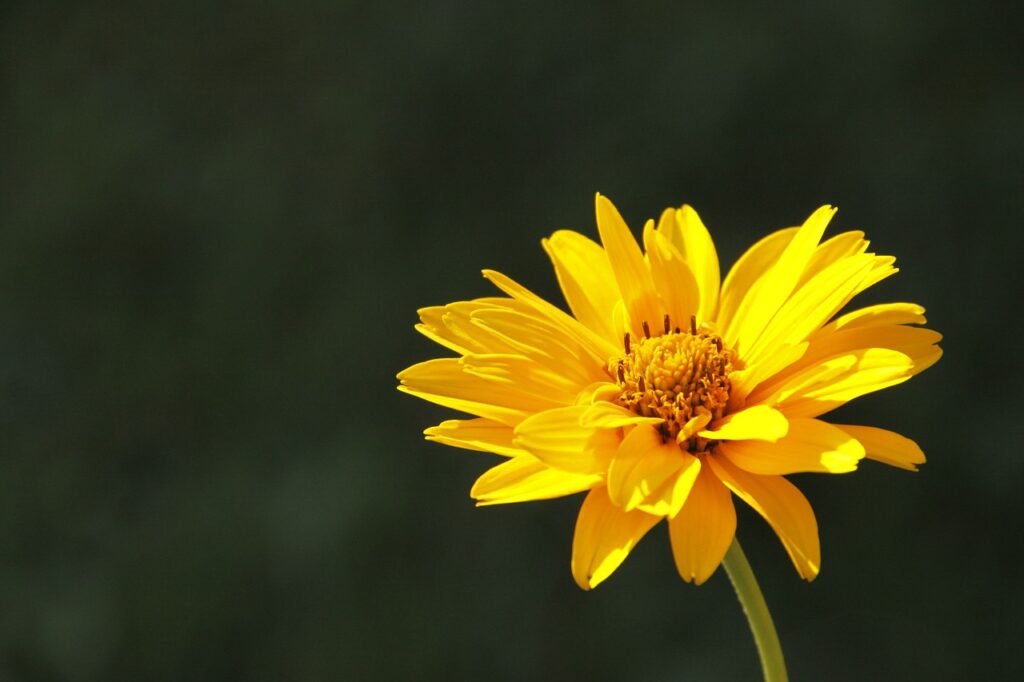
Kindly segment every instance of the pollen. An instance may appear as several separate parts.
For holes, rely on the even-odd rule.
[[[728,403],[731,384],[728,376],[735,361],[735,354],[723,345],[722,339],[716,334],[697,330],[692,321],[689,330],[681,331],[678,327],[659,336],[631,341],[628,334],[624,340],[624,355],[609,361],[609,370],[621,388],[621,394],[616,402],[642,416],[664,419],[659,428],[664,441],[674,440],[687,451],[697,453],[704,451],[709,443],[694,435],[713,419],[722,417]],[[666,318],[664,329],[671,329]]]

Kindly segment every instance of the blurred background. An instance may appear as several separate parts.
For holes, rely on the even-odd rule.
[[[569,573],[569,550],[579,498],[475,510],[467,490],[493,457],[423,442],[421,429],[455,414],[395,392],[397,370],[445,352],[414,332],[415,308],[493,294],[479,269],[496,268],[561,303],[540,238],[567,226],[594,237],[593,192],[610,195],[635,230],[667,206],[692,203],[713,232],[724,267],[767,231],[798,223],[823,202],[841,207],[829,231],[865,228],[877,251],[897,255],[903,270],[861,300],[921,302],[944,339],[945,359],[913,382],[844,407],[835,420],[891,427],[920,441],[930,460],[918,475],[867,462],[852,476],[794,476],[817,510],[823,545],[823,572],[813,584],[801,583],[767,524],[743,509],[738,530],[775,615],[793,680],[1011,679],[1024,674],[1020,653],[1022,477],[1019,346],[1024,165],[1024,45],[1020,9],[996,2],[858,2],[752,4],[474,2],[6,3],[0,13],[0,188],[0,680],[361,680],[426,679],[753,680],[760,671],[747,625],[723,572],[698,589],[677,579],[663,525],[648,536],[613,578],[591,594],[579,591]]]

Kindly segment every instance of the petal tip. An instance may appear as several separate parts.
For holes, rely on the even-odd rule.
[[[589,591],[595,586],[591,584],[592,576],[588,573],[581,573],[578,568],[575,562],[572,562],[570,568],[573,579],[577,586],[584,591]]]

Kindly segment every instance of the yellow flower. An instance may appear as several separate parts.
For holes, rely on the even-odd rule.
[[[422,362],[399,373],[400,390],[476,417],[446,421],[424,431],[429,440],[506,457],[477,480],[470,494],[482,505],[540,500],[589,491],[580,509],[573,541],[571,568],[576,582],[586,590],[605,580],[652,527],[667,518],[675,564],[683,580],[702,583],[715,572],[737,529],[733,494],[755,509],[773,527],[802,578],[812,580],[820,569],[820,550],[816,519],[806,498],[783,476],[802,472],[847,473],[864,457],[912,471],[926,458],[912,440],[878,427],[826,423],[818,417],[858,396],[902,382],[933,364],[941,355],[938,332],[922,328],[924,308],[908,302],[873,305],[834,317],[855,295],[896,272],[894,258],[870,253],[862,231],[845,232],[819,243],[835,208],[822,206],[800,226],[774,232],[750,247],[720,283],[718,256],[708,231],[692,208],[668,209],[643,227],[643,252],[610,200],[596,196],[597,226],[603,246],[573,231],[560,230],[544,242],[572,316],[503,275],[486,269],[483,275],[507,295],[420,309],[419,331],[460,356]]]

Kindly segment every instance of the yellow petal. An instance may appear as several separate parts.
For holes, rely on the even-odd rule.
[[[542,398],[546,402],[564,405],[573,403],[582,383],[557,370],[543,365],[525,356],[513,354],[469,354],[458,360],[465,374],[484,378],[496,385],[512,388]]]
[[[526,450],[551,467],[575,473],[590,474],[601,474],[606,470],[610,459],[617,449],[620,439],[617,431],[584,427],[580,426],[580,418],[591,406],[584,404],[548,410],[531,416],[515,428],[514,444]]]
[[[867,249],[868,242],[863,239],[864,235],[863,231],[849,231],[837,235],[820,244],[816,249],[808,263],[802,276],[797,285],[797,289],[801,288],[814,276],[834,263],[862,253]]]
[[[834,263],[821,271],[785,301],[743,358],[749,363],[755,363],[761,358],[773,354],[779,347],[790,346],[803,342],[811,333],[823,325],[844,305],[854,296],[860,284],[869,273],[875,258],[867,253]]]
[[[835,426],[815,419],[794,418],[789,420],[789,432],[785,437],[773,443],[752,440],[723,442],[716,446],[716,454],[727,458],[737,466],[752,473],[768,475],[780,475],[804,472],[843,473],[854,471],[865,454],[865,449],[855,438]]]
[[[623,340],[626,333],[633,334],[635,338],[639,338],[633,330],[632,320],[624,302],[620,300],[613,309],[612,318],[613,320],[612,325],[617,339]],[[637,325],[642,327],[642,322]]]
[[[524,454],[512,458],[490,469],[477,479],[471,490],[470,496],[478,501],[478,506],[512,503],[556,498],[588,490],[600,482],[600,476],[574,473],[553,469],[531,455]]]
[[[657,295],[652,278],[636,240],[619,213],[610,200],[598,193],[596,203],[597,224],[601,239],[609,258],[622,299],[634,325],[632,333],[639,335],[642,321],[646,321],[651,325],[657,325],[663,317],[659,307]]]
[[[597,381],[584,387],[577,396],[574,404],[591,404],[613,400],[621,394],[622,388],[616,384],[609,382],[606,377],[604,381]]]
[[[620,296],[607,254],[602,247],[579,233],[568,230],[559,230],[542,243],[554,266],[561,289],[574,316],[587,327],[610,341],[617,342],[616,336],[611,326],[612,311]]]
[[[440,358],[416,364],[399,373],[398,378],[401,382],[400,390],[434,403],[513,426],[530,414],[560,406],[556,400],[530,392],[531,387],[495,380],[466,372],[462,358]]]
[[[860,357],[856,365],[843,374],[822,382],[817,386],[803,388],[778,406],[788,415],[802,417],[817,417],[863,395],[904,382],[923,368],[935,363],[941,356],[942,350],[932,346],[929,354],[922,359],[910,358],[904,354],[885,349],[872,349],[862,354],[853,354]]]
[[[699,288],[692,272],[675,247],[658,231],[653,229],[649,222],[643,235],[652,277],[663,307],[669,316],[671,326],[685,328],[689,326],[690,317],[697,314],[701,299]]]
[[[560,375],[574,386],[586,385],[592,382],[609,379],[604,364],[596,362],[589,356],[580,352],[579,344],[566,334],[563,329],[538,315],[497,308],[484,308],[471,313],[470,324],[488,332],[492,338],[503,343],[513,353],[522,355]]]
[[[588,494],[581,507],[577,521],[573,541],[571,568],[576,583],[584,590],[592,589],[606,579],[622,563],[639,541],[661,518],[640,511],[624,512],[610,501],[604,487],[596,487]]]
[[[524,455],[526,451],[513,445],[513,428],[502,423],[487,419],[477,418],[466,420],[447,420],[436,426],[428,428],[423,432],[427,440],[438,442],[447,445],[466,449],[489,452],[509,457]]]
[[[704,583],[719,566],[735,535],[736,515],[730,492],[711,471],[710,467],[703,467],[683,507],[669,522],[670,539],[675,563],[680,576],[687,582],[693,581],[698,585]]]
[[[786,435],[788,428],[788,423],[786,418],[781,412],[765,405],[756,405],[727,416],[715,422],[712,428],[699,432],[698,436],[712,440],[743,440],[752,439],[764,441],[775,441]]]
[[[484,277],[507,294],[562,329],[570,338],[578,344],[581,351],[588,354],[599,363],[603,363],[618,352],[618,347],[583,325],[578,321],[508,277],[493,270],[483,270]]]
[[[580,425],[585,428],[601,428],[606,429],[641,424],[656,425],[663,422],[663,419],[654,417],[644,417],[622,406],[610,402],[600,401],[592,404],[582,414],[580,418]],[[621,390],[617,385],[616,389]]]
[[[777,260],[799,229],[798,227],[791,227],[771,233],[754,244],[740,257],[730,270],[722,285],[719,305],[716,318],[719,329],[724,330],[733,325],[736,312],[740,304],[758,280]]]
[[[820,569],[820,547],[816,520],[810,504],[798,489],[781,476],[764,476],[749,473],[740,469],[724,458],[712,456],[704,458],[711,464],[712,470],[728,488],[756,511],[769,523],[780,539],[801,577],[806,580],[814,580]]]
[[[786,246],[774,264],[757,279],[741,302],[723,337],[727,344],[739,353],[741,358],[755,343],[767,324],[794,290],[817,246],[823,233],[836,209],[824,205],[811,215]]]
[[[528,417],[530,412],[488,403],[443,395],[417,390],[405,385],[398,385],[397,390],[436,404],[473,415],[495,420],[513,426]]]
[[[828,333],[816,333],[811,337],[806,353],[795,362],[772,378],[769,385],[774,385],[808,367],[819,363],[827,359],[870,348],[881,348],[899,352],[910,358],[913,363],[912,373],[917,374],[928,366],[924,361],[932,359],[934,347],[943,337],[933,330],[923,328],[898,325],[885,326],[852,326]]]
[[[682,451],[677,449],[678,455],[682,457],[683,463],[681,468],[666,479],[656,491],[646,497],[636,508],[653,515],[671,517],[677,514],[685,503],[702,468],[700,460],[687,452]]]
[[[713,415],[705,409],[698,409],[696,416],[690,418],[683,426],[680,430],[677,436],[677,444],[682,445],[706,426],[711,420]]]
[[[698,323],[714,320],[717,310],[720,285],[720,273],[717,253],[709,232],[694,209],[688,205],[683,205],[676,213],[676,221],[678,228],[678,240],[673,242],[692,272],[698,285],[700,293],[700,303],[697,313]]]
[[[748,399],[752,402],[777,406],[789,417],[814,417],[833,409],[861,395],[900,383],[912,375],[914,360],[902,353],[882,348],[869,348],[834,357],[800,371],[777,383],[772,382],[766,386],[759,387]]]
[[[637,426],[623,439],[608,469],[608,494],[613,502],[628,511],[633,509],[657,491],[670,477],[684,466],[683,453],[674,442],[664,443],[659,432],[651,426]]]
[[[821,331],[837,331],[842,329],[855,327],[912,324],[923,324],[927,321],[924,315],[925,310],[922,306],[912,303],[898,302],[896,303],[878,304],[852,311],[841,316]]]
[[[809,346],[808,341],[790,346],[781,346],[772,354],[742,369],[729,374],[731,386],[728,408],[731,412],[738,410],[746,403],[747,396],[765,380],[778,374],[798,362],[806,353]]]
[[[917,472],[917,464],[923,464],[926,460],[925,455],[919,446],[912,440],[895,432],[875,427],[847,425],[834,425],[859,441],[866,451],[866,457],[889,465]]]
[[[875,284],[897,273],[899,268],[894,267],[895,258],[891,256],[875,256],[875,261],[874,266],[870,274],[862,283],[858,291],[866,290]]]
[[[825,358],[818,362],[807,364],[801,363],[800,367],[792,370],[786,369],[759,385],[748,397],[750,403],[776,405],[809,386],[820,385],[848,373],[855,368],[858,361],[857,350],[851,352]],[[868,349],[863,349],[859,352],[864,353]],[[909,358],[905,364],[909,365]]]
[[[422,323],[415,325],[416,330],[436,342],[461,354],[480,353],[509,352],[511,348],[485,331],[473,327],[470,320],[473,312],[483,309],[497,309],[529,312],[529,308],[510,298],[489,297],[468,301],[455,302],[444,306],[436,306],[421,308],[418,312]]]

